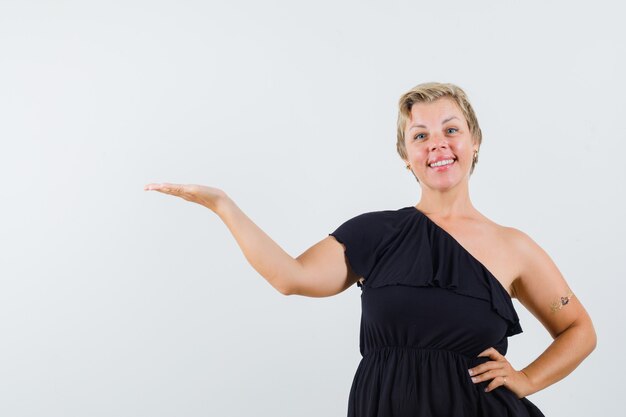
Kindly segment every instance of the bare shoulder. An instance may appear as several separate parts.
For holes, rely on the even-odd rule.
[[[535,251],[543,251],[543,249],[526,233],[514,227],[499,225],[500,233],[512,250],[521,255],[528,255]]]
[[[477,227],[489,232],[492,235],[498,239],[503,239],[510,243],[517,238],[521,238],[521,235],[525,235],[523,232],[513,227],[506,226],[498,223],[487,217],[478,211],[478,215],[473,219]]]
[[[521,281],[528,271],[529,262],[542,258],[547,256],[541,247],[528,235],[517,228],[499,224],[483,215],[476,221],[476,234],[484,236],[488,242],[484,247],[484,259],[495,271],[503,286],[507,288],[511,297],[519,299],[521,295]]]
[[[538,262],[548,263],[552,261],[540,245],[526,233],[519,229],[511,226],[497,225],[498,234],[502,243],[504,244],[509,255],[509,259],[512,264],[516,265],[516,275],[511,284],[512,296],[519,299],[518,295],[521,295],[521,287],[524,283],[524,276],[528,274],[528,270],[531,264]]]
[[[480,214],[480,224],[482,228],[486,227],[496,235],[500,239],[504,239],[507,243],[512,244],[518,243],[523,245],[529,243],[529,240],[532,241],[528,235],[522,231],[516,228],[500,224],[490,219],[482,214]]]
[[[554,262],[546,251],[533,239],[526,233],[518,228],[507,226],[500,226],[502,236],[506,244],[515,263],[519,265],[519,274],[513,282],[513,290],[515,295],[519,293],[514,290],[523,285],[525,281],[529,281],[528,275],[533,267],[545,269],[549,268],[553,269],[553,281],[555,275],[559,276],[563,278]]]

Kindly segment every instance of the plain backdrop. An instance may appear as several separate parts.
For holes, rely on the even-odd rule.
[[[355,286],[332,298],[284,297],[249,265],[220,218],[208,209],[171,196],[142,190],[148,182],[203,183],[225,190],[250,217],[294,258],[357,213],[416,205],[421,189],[394,150],[398,97],[413,86],[426,81],[454,82],[467,91],[484,133],[479,162],[469,184],[474,206],[494,221],[524,231],[547,251],[593,319],[598,336],[598,348],[567,378],[529,397],[547,416],[618,415],[623,409],[624,284],[626,147],[624,25],[618,2],[527,1],[401,2],[339,1],[0,1],[0,178],[0,416],[345,416],[350,385],[359,362],[360,289]],[[514,299],[524,332],[509,339],[508,360],[519,370],[532,361],[552,342],[548,332]]]

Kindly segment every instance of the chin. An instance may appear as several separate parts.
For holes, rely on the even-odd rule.
[[[442,180],[430,182],[422,182],[422,184],[424,184],[428,186],[428,188],[439,191],[446,191],[454,188],[459,185],[462,181],[458,180],[459,181],[440,179]]]

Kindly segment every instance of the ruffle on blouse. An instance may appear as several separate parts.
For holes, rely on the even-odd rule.
[[[372,269],[363,282],[356,283],[363,290],[391,285],[405,285],[417,287],[438,287],[450,290],[458,294],[477,298],[489,302],[493,311],[503,318],[508,324],[506,336],[511,336],[523,332],[522,328],[508,292],[483,264],[475,258],[447,232],[414,207],[410,206],[398,211],[406,213],[393,227],[380,242],[376,254],[376,260]]]

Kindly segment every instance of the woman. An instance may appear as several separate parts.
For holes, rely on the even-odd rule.
[[[294,259],[256,226],[221,189],[197,185],[149,184],[146,189],[171,194],[210,208],[226,223],[251,265],[281,293],[318,297],[336,295],[356,283],[362,290],[360,349],[363,356],[353,381],[348,408],[349,417],[377,417],[544,416],[526,397],[558,381],[573,371],[596,346],[596,334],[589,316],[549,256],[530,237],[515,228],[502,226],[486,218],[470,203],[469,180],[477,162],[482,136],[476,117],[464,91],[453,84],[425,83],[414,88],[400,98],[396,150],[422,187],[419,204],[395,210],[367,212],[346,221],[331,234]],[[508,337],[523,332],[511,300],[514,296],[542,323],[555,339],[537,359],[519,371],[506,360]]]

